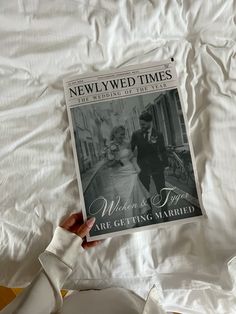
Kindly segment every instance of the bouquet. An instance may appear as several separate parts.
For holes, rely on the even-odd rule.
[[[108,165],[111,166],[115,166],[119,165],[123,166],[123,164],[119,158],[119,153],[118,155],[119,149],[119,144],[113,141],[111,141],[109,145],[105,148],[105,156],[108,162]]]

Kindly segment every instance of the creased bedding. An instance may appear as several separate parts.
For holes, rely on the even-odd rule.
[[[126,65],[162,60],[175,56],[181,91],[190,129],[201,187],[202,199],[208,217],[192,223],[171,225],[152,230],[106,240],[101,246],[78,257],[78,267],[66,284],[66,288],[100,288],[112,285],[133,289],[142,296],[146,296],[153,283],[157,285],[163,294],[166,310],[178,310],[184,313],[236,313],[236,298],[234,284],[235,273],[232,260],[228,267],[227,263],[236,253],[236,195],[235,191],[236,183],[236,109],[235,104],[236,82],[235,37],[236,33],[235,20],[236,2],[232,0],[196,1],[169,0],[165,1],[133,1],[129,0],[111,1],[53,1],[26,0],[10,1],[2,0],[0,8],[0,209],[0,281],[1,285],[16,286],[26,285],[40,267],[37,257],[48,244],[58,223],[66,214],[80,209],[80,203],[71,146],[62,81],[64,76],[120,67]]]

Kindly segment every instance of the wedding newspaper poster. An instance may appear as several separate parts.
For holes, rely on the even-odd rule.
[[[165,62],[133,66],[108,72],[88,74],[64,80],[64,84],[74,156],[83,215],[85,220],[91,217],[95,217],[96,221],[88,237],[90,241],[155,227],[159,224],[175,221],[192,219],[203,215],[199,201],[199,188],[197,175],[192,157],[192,147],[189,141],[187,124],[181,104],[174,61],[172,59]]]

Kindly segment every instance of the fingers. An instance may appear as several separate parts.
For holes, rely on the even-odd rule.
[[[92,228],[95,222],[95,219],[96,218],[92,217],[78,228],[76,234],[80,236],[82,238],[84,238],[89,232]]]
[[[102,241],[96,241],[88,242],[84,241],[82,245],[82,246],[84,249],[88,249],[96,246],[100,244]]]
[[[75,224],[79,222],[82,223],[83,221],[82,212],[78,212],[80,213],[76,213],[69,216],[64,222],[60,224],[61,227],[65,229],[70,230]]]
[[[84,223],[83,222],[82,212],[81,212],[70,215],[62,224],[61,222],[60,226],[63,228],[78,235],[79,236],[83,239],[89,233],[93,226],[95,222],[95,218],[94,217],[89,219],[89,220]],[[102,241],[93,241],[88,243],[85,239],[82,245],[85,249],[88,248],[93,247],[99,244]]]

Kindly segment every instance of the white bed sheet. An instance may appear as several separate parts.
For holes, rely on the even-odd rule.
[[[164,303],[167,310],[178,310],[187,313],[236,313],[236,298],[233,292],[233,282],[227,268],[227,262],[236,252],[235,228],[236,224],[236,162],[236,108],[235,103],[236,81],[235,37],[236,33],[235,18],[236,3],[232,0],[223,1],[137,1],[52,1],[26,0],[10,1],[2,0],[0,8],[0,206],[1,233],[0,238],[0,281],[1,285],[18,286],[26,285],[32,278],[39,267],[37,257],[48,244],[55,228],[63,216],[80,208],[62,81],[63,76],[120,67],[126,65],[162,60],[174,56],[180,80],[180,86],[189,123],[201,186],[202,198],[208,217],[193,223],[170,225],[153,230],[106,240],[101,246],[79,257],[79,265],[66,284],[67,288],[100,288],[117,284],[134,290],[144,297],[153,284],[157,284],[164,295]]]

